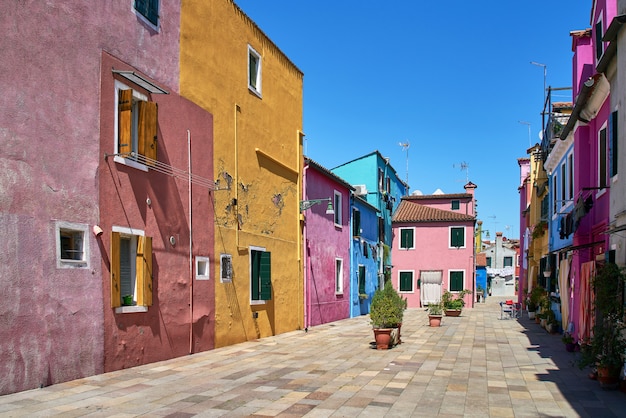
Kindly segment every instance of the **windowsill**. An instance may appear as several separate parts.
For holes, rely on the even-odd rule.
[[[251,302],[250,300],[250,305],[263,305],[267,302],[264,300],[252,300]]]
[[[120,307],[116,307],[115,309],[115,313],[117,314],[136,313],[143,312],[147,312],[149,307],[145,306],[122,306]]]
[[[259,98],[262,99],[262,95],[261,92],[260,92],[251,86],[248,86],[250,92],[252,93]]]
[[[116,155],[113,160],[117,163],[131,167],[142,171],[147,172],[149,171],[147,166],[143,164],[137,162],[129,158],[121,157],[123,156]]]
[[[75,268],[88,268],[88,265],[86,261],[82,260],[69,260],[61,259],[63,260],[58,260],[57,264],[57,268],[68,268],[66,269]]]

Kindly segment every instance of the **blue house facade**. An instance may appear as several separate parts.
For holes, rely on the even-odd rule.
[[[371,300],[378,284],[379,261],[382,255],[378,251],[378,219],[380,211],[360,196],[353,193],[351,201],[351,225],[352,229],[351,250],[351,300],[350,317],[355,317],[369,313]]]
[[[391,273],[392,217],[393,213],[398,206],[402,197],[408,193],[408,186],[398,177],[396,170],[389,164],[389,159],[382,156],[378,150],[371,153],[345,163],[330,170],[335,174],[349,182],[356,190],[354,192],[379,211],[377,222],[378,235],[377,254],[379,254],[378,286],[382,287],[385,278],[389,278]]]

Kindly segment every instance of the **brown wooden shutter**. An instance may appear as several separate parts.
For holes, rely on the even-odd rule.
[[[157,159],[157,104],[153,102],[141,101],[138,104],[138,153],[150,159],[155,160]],[[147,161],[146,164],[151,165],[155,165],[151,161]]]
[[[150,237],[139,236],[137,242],[136,275],[138,292],[137,299],[137,305],[142,306],[152,306],[152,238]]]
[[[126,90],[119,90],[118,115],[118,152],[122,154],[130,154],[132,151],[132,96],[132,89],[128,89]]]
[[[112,232],[111,237],[110,262],[111,284],[110,282],[111,290],[111,307],[113,308],[121,306],[121,300],[120,255],[120,232]]]

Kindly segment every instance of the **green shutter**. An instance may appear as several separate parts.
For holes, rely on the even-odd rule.
[[[358,210],[353,210],[353,236],[360,236],[360,211]]]
[[[452,271],[454,272],[450,272],[450,291],[459,291],[463,290],[463,272],[461,271]]]
[[[399,290],[402,291],[412,291],[413,289],[412,283],[413,277],[413,276],[412,272],[400,272],[400,277]]]
[[[464,228],[452,228],[451,231],[451,246],[454,247],[463,247],[464,245]]]
[[[271,252],[260,252],[259,263],[260,299],[263,300],[271,300],[272,296],[271,287]]]
[[[365,285],[366,273],[365,266],[361,265],[359,267],[359,294],[365,294]]]
[[[252,250],[251,253],[251,296],[251,300],[260,300],[260,282],[259,278],[260,264],[260,252]]]
[[[401,229],[401,241],[400,248],[412,248],[413,246],[413,229]]]

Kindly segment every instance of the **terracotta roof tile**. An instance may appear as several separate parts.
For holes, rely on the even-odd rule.
[[[395,213],[392,222],[447,222],[470,221],[474,221],[475,217],[470,215],[439,209],[413,202],[413,201],[403,199],[400,204]]]

